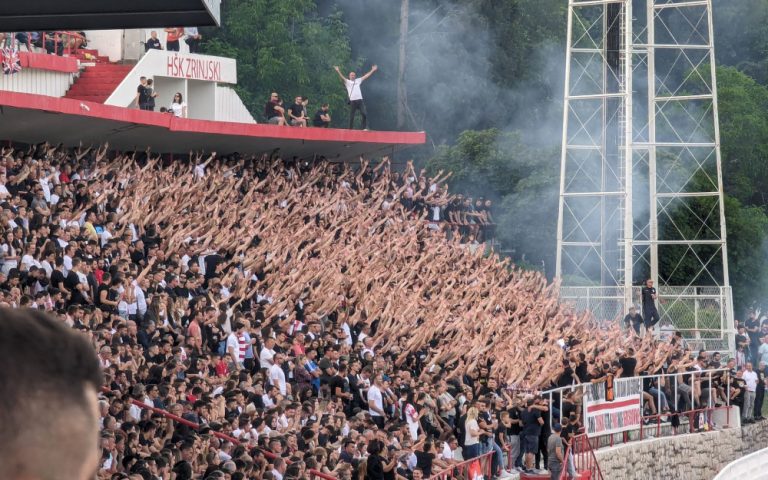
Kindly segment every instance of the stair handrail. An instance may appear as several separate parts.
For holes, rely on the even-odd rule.
[[[569,480],[568,468],[571,456],[573,458],[573,464],[578,478],[579,472],[586,470],[590,472],[591,480],[603,480],[603,476],[598,461],[588,437],[586,433],[582,433],[574,436],[569,444],[567,444],[563,458],[563,462],[559,480]]]

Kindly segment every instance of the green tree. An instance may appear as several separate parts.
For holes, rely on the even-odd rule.
[[[222,5],[222,28],[210,29],[207,41],[203,45],[205,53],[235,58],[238,62],[238,81],[237,90],[246,105],[257,120],[263,120],[263,108],[272,91],[277,91],[289,106],[295,95],[307,95],[315,108],[324,101],[330,103],[334,124],[341,125],[346,99],[346,92],[332,67],[336,65],[352,66],[347,26],[340,11],[336,9],[324,16],[318,14],[315,2],[311,0],[229,0]]]
[[[442,170],[454,172],[450,182],[451,191],[477,197],[481,196],[494,200],[499,206],[496,210],[496,240],[500,242],[500,250],[510,255],[516,262],[553,273],[555,251],[559,168],[558,148],[533,148],[527,145],[519,132],[505,132],[495,129],[478,131],[464,131],[459,136],[455,146],[441,146],[436,155],[427,162],[427,170],[432,173]]]
[[[768,189],[768,89],[734,68],[722,67],[717,69],[723,175],[726,192],[743,203],[764,206],[768,201],[764,196]]]

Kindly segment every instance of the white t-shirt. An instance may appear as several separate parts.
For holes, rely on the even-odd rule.
[[[187,106],[186,102],[182,102],[181,104],[175,102],[171,104],[170,108],[172,112],[175,117],[182,117],[183,115],[183,109],[187,107]]]
[[[261,368],[270,368],[273,364],[273,359],[276,351],[268,349],[266,347],[261,350],[259,359]]]
[[[287,392],[286,387],[285,375],[281,367],[277,365],[273,364],[269,370],[269,377],[272,384],[278,386],[281,395],[285,396]]]
[[[240,347],[237,335],[234,331],[228,335],[226,343],[226,353],[229,354],[234,350],[234,358],[238,363],[242,363],[244,359],[244,355],[241,359],[240,351]]]
[[[350,101],[357,100],[362,100],[363,98],[361,91],[360,86],[363,80],[360,78],[356,78],[355,80],[343,79],[348,93],[348,97]]]
[[[381,390],[375,385],[371,385],[368,391],[367,396],[367,400],[370,402],[372,399],[378,409],[383,411],[383,400]],[[371,416],[382,416],[379,412],[375,411],[369,407],[369,412]]]
[[[744,371],[743,376],[744,381],[746,382],[747,390],[751,392],[755,392],[756,390],[758,378],[757,374],[754,370],[752,371]]]
[[[470,446],[479,443],[479,436],[472,436],[470,432],[470,428],[475,430],[479,429],[479,426],[477,420],[467,420],[465,426],[465,439],[464,446]]]

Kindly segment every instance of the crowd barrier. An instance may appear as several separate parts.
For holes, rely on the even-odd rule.
[[[494,451],[491,451],[469,460],[462,461],[432,475],[429,479],[438,480],[452,480],[456,479],[467,480],[490,480],[492,477],[491,472],[492,464],[491,457]]]

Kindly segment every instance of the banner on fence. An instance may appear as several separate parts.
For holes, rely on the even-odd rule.
[[[586,432],[589,437],[620,432],[639,428],[642,421],[642,381],[638,378],[626,378],[616,379],[609,377],[606,381],[585,385],[584,403],[584,424]]]

